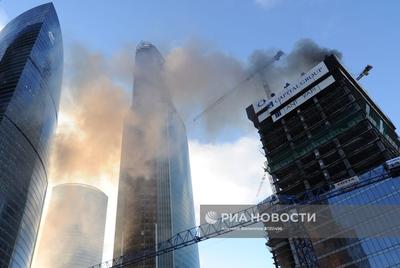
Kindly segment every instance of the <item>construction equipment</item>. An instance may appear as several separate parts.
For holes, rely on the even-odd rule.
[[[265,173],[264,172],[262,179],[261,177],[261,181],[258,189],[256,195],[257,198],[260,193],[264,182],[266,178],[266,170]]]
[[[356,79],[358,81],[363,77],[369,75],[369,71],[374,67],[370,65],[367,65],[364,69],[359,75]]]
[[[360,180],[356,183],[344,184],[339,187],[332,185],[316,188],[312,188],[303,193],[292,196],[288,195],[270,196],[258,204],[232,214],[246,215],[249,220],[251,215],[256,215],[259,211],[263,211],[267,208],[272,208],[280,203],[285,204],[284,211],[290,210],[292,205],[294,209],[297,205],[305,205],[325,200],[337,196],[346,192],[366,186],[392,177],[395,171],[396,175],[400,169],[400,158],[396,158],[385,162],[384,169],[378,168],[373,169],[363,174],[364,179]],[[225,221],[220,217],[215,224],[203,224],[176,234],[171,238],[143,251],[134,254],[121,256],[100,264],[89,267],[92,268],[117,268],[142,262],[147,259],[167,253],[212,238],[231,232],[239,227],[245,227],[257,223],[254,219],[247,221],[235,222]],[[279,209],[274,212],[279,212]]]
[[[258,73],[264,69],[280,59],[284,54],[285,53],[280,50],[279,50],[272,59],[265,64],[259,68],[257,69],[244,79],[238,83],[235,87],[228,91],[207,107],[203,111],[193,118],[193,122],[197,121],[200,118],[205,114],[207,113],[220,103],[224,101],[225,98],[237,90],[245,83],[250,80]]]
[[[260,193],[263,185],[267,177],[267,162],[264,162],[264,166],[263,169],[264,173],[261,179],[261,181],[258,189],[256,195],[257,198]]]

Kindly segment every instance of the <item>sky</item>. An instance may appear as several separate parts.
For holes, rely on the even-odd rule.
[[[382,2],[357,0],[350,1],[344,0],[211,0],[196,1],[192,0],[133,1],[125,0],[114,1],[86,0],[53,1],[61,23],[65,49],[77,42],[95,52],[110,56],[125,47],[130,47],[142,40],[148,40],[155,44],[165,56],[174,49],[194,40],[205,44],[213,50],[221,52],[246,64],[251,53],[256,49],[281,49],[289,52],[300,38],[309,38],[322,46],[339,50],[343,53],[343,62],[352,74],[357,75],[368,63],[374,67],[370,75],[364,78],[361,83],[368,93],[397,126],[400,122],[400,115],[398,111],[398,102],[400,95],[398,88],[398,71],[400,32],[398,28],[400,21],[398,14],[400,2],[395,0]],[[220,137],[215,140],[201,139],[199,132],[193,131],[191,125],[187,126],[188,131],[195,204],[228,203],[254,203],[260,198],[255,196],[262,174],[263,157],[258,150],[260,146],[255,128],[251,132],[251,124],[247,122],[250,130],[235,136]],[[210,268],[219,267],[272,267],[272,262],[262,239],[214,239],[199,244],[202,267]],[[19,14],[35,6],[47,2],[36,0],[0,0],[0,27]],[[262,193],[266,197],[269,192],[268,186],[264,186]],[[98,187],[110,187],[106,183]],[[244,111],[246,107],[236,107]],[[219,191],[225,185],[224,192]]]

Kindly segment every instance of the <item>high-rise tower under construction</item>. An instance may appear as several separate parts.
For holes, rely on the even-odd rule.
[[[289,195],[306,198],[329,191],[334,184],[349,178],[354,178],[382,164],[387,160],[398,156],[400,143],[393,124],[390,120],[372,100],[359,84],[348,72],[334,55],[327,57],[306,73],[299,77],[298,81],[288,85],[271,98],[261,100],[247,108],[247,115],[259,132],[267,160],[267,169],[271,176],[271,185],[277,196]],[[272,251],[276,264],[283,267],[288,267],[299,265],[296,260],[295,251],[291,240],[272,238],[268,243]]]

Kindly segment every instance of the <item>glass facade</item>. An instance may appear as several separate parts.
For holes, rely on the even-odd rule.
[[[180,152],[171,155],[170,162],[170,173],[172,178],[171,181],[171,192],[174,193],[171,197],[172,215],[172,233],[174,234],[195,226],[192,189],[189,159],[188,144],[184,125],[177,113],[173,113],[170,120],[169,132],[170,138],[170,147],[172,147],[172,152]],[[193,246],[185,247],[174,252],[175,262],[175,267],[199,267],[198,252],[197,245]]]
[[[121,166],[119,186],[117,216],[114,249],[114,257],[139,252],[144,249],[155,247],[157,243],[168,239],[176,233],[190,228],[195,225],[194,209],[192,191],[187,140],[185,127],[169,97],[168,92],[162,81],[162,68],[164,60],[158,51],[151,43],[141,43],[136,51],[134,91],[132,107],[126,119],[123,136]],[[196,244],[188,247],[171,252],[129,267],[138,267],[142,268],[153,267],[199,267],[198,249]]]
[[[371,229],[372,222],[380,221],[384,221],[386,226],[393,218],[390,214],[394,212],[390,210],[382,210],[382,213],[371,213],[374,217],[379,216],[379,219],[368,219],[363,223],[360,224],[356,217],[348,214],[342,216],[341,212],[348,211],[341,209],[335,209],[344,206],[360,206],[371,205],[371,210],[375,207],[394,206],[400,205],[400,176],[395,176],[368,185],[327,199],[324,204],[330,205],[330,212],[333,216],[334,224],[339,226],[338,230],[349,230],[354,234],[347,238],[338,238],[332,239],[326,238],[314,239],[312,241],[315,254],[321,267],[398,267],[400,264],[400,226],[392,226],[389,235],[381,234],[372,234],[369,236],[362,236],[358,237],[358,233],[364,233],[367,228]],[[382,165],[372,171],[364,174],[360,177],[361,182],[369,179],[373,176],[378,176],[386,172]]]
[[[0,206],[0,267],[29,267],[31,262],[41,215],[47,184],[48,149],[51,136],[56,124],[61,85],[63,57],[62,38],[59,22],[53,5],[49,3],[32,9],[22,14],[10,22],[0,33]]]
[[[83,184],[68,183],[55,186],[52,191],[49,207],[43,227],[43,232],[35,254],[35,261],[33,267],[44,268],[50,267],[65,268],[85,268],[98,263],[102,261],[108,198],[103,192],[91,186]],[[49,247],[49,245],[57,245],[57,247]]]

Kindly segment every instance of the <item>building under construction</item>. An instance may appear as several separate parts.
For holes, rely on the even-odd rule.
[[[382,164],[387,160],[398,156],[400,143],[393,124],[342,65],[335,56],[331,55],[301,76],[297,82],[288,85],[269,99],[264,99],[252,105],[247,108],[247,115],[259,132],[267,160],[267,170],[271,175],[271,183],[274,191],[278,197],[284,195],[299,196],[303,195],[314,196],[329,190],[332,186],[347,178],[351,178],[364,173]],[[267,244],[271,249],[275,263],[277,267],[290,267],[299,266],[299,257],[294,247],[307,244],[307,241],[295,241],[291,239],[282,239],[274,238],[269,240]]]

